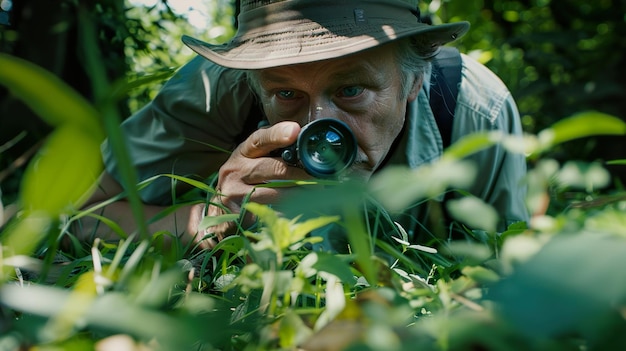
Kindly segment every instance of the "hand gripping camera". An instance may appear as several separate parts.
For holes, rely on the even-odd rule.
[[[312,122],[304,126],[301,130],[295,143],[285,148],[277,150],[277,153],[290,165],[302,167],[306,172],[315,177],[320,178],[336,178],[346,169],[350,167],[356,158],[357,152],[357,144],[355,136],[346,124],[336,119],[324,118]]]

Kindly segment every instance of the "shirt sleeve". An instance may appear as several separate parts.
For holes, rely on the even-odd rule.
[[[462,79],[460,91],[458,98],[452,137],[453,142],[472,132],[496,130],[512,135],[517,135],[521,136],[523,132],[517,107],[509,91],[497,76],[485,67],[472,59],[464,55],[463,60]],[[479,166],[477,178],[469,191],[493,206],[499,211],[502,221],[499,226],[499,230],[504,230],[509,224],[519,221],[528,221],[529,215],[525,204],[526,198],[526,188],[523,182],[526,172],[526,160],[523,154],[508,152],[502,145],[498,144],[469,156],[469,160]]]
[[[254,95],[247,84],[244,72],[225,68],[215,64],[198,56],[181,68],[163,87],[154,100],[122,123],[121,127],[126,140],[127,149],[141,181],[162,174],[175,174],[203,180],[218,170],[229,154],[256,123],[251,121],[252,117],[260,120],[261,116],[249,116],[255,103]],[[166,205],[172,202],[172,180],[167,177],[159,177],[141,192],[142,199],[148,204]],[[119,181],[119,163],[113,155],[109,144],[106,140],[102,148],[105,166],[108,172]]]

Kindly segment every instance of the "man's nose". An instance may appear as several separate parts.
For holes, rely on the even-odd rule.
[[[311,101],[309,108],[309,120],[306,122],[311,122],[318,119],[327,118],[336,118],[338,117],[336,108],[332,102],[326,99],[316,99]]]

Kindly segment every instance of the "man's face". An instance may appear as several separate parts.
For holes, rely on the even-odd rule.
[[[384,159],[403,126],[407,102],[415,99],[420,86],[414,81],[409,93],[403,96],[399,66],[392,46],[384,46],[347,57],[311,63],[265,69],[256,72],[255,79],[259,87],[259,93],[268,121],[273,124],[283,121],[296,121],[302,126],[314,120],[322,118],[333,118],[341,120],[350,126],[358,141],[359,151],[356,162],[352,168],[356,175],[368,177]]]

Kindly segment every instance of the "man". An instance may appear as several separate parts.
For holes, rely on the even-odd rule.
[[[315,119],[331,118],[343,121],[353,130],[358,142],[358,156],[347,177],[366,180],[385,163],[403,162],[414,168],[438,159],[444,147],[428,102],[430,66],[428,60],[436,54],[440,46],[463,35],[470,26],[465,22],[434,26],[419,23],[414,6],[400,0],[337,1],[333,0],[242,0],[238,32],[229,43],[215,46],[185,36],[184,42],[203,57],[196,58],[180,70],[164,87],[154,101],[123,123],[131,154],[142,180],[160,174],[170,173],[205,178],[218,171],[217,189],[220,194],[208,205],[187,206],[151,225],[150,232],[166,230],[179,236],[185,241],[194,240],[204,247],[210,247],[223,237],[232,233],[232,223],[213,227],[206,233],[215,235],[202,241],[204,232],[198,234],[198,224],[203,217],[221,214],[225,209],[239,214],[242,200],[251,194],[250,202],[275,203],[288,189],[255,187],[270,180],[310,179],[310,175],[300,168],[291,166],[270,153],[294,143],[302,127]],[[514,134],[522,133],[518,113],[510,93],[498,79],[484,67],[463,55],[462,76],[452,134],[453,141],[475,131],[496,130]],[[527,219],[522,190],[518,183],[525,172],[525,161],[522,155],[508,154],[501,146],[495,146],[472,157],[480,167],[480,177],[470,191],[496,207],[505,223]],[[99,189],[88,203],[92,204],[107,199],[121,191],[118,175],[118,165],[109,148],[104,147],[106,170],[102,176]],[[142,192],[148,219],[172,202],[171,181],[162,177]],[[126,202],[119,201],[106,207],[104,214],[130,232],[135,227]],[[109,239],[117,238],[106,226],[98,226],[95,235]],[[269,127],[257,129],[257,123],[265,118]]]

